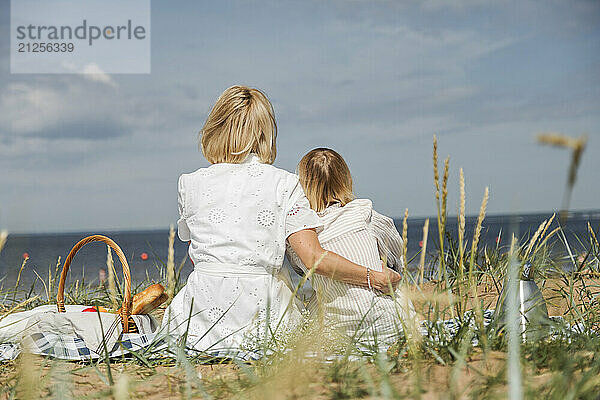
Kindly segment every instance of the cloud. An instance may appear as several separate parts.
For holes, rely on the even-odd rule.
[[[69,121],[49,126],[29,135],[55,140],[55,139],[76,138],[87,140],[101,140],[113,138],[125,135],[131,131],[131,127],[126,125],[121,121],[115,120],[105,120],[88,118],[86,119]]]
[[[77,75],[81,75],[84,79],[105,84],[114,88],[118,87],[117,83],[106,73],[102,70],[100,66],[95,63],[91,63],[87,64],[82,68],[80,68],[74,64],[69,62],[65,62],[61,64],[65,70]]]
[[[86,165],[112,163],[119,158],[131,159],[134,154],[138,158],[149,160],[151,154],[170,153],[188,147],[194,156],[196,137],[202,121],[202,112],[209,109],[209,101],[204,96],[200,96],[196,86],[190,83],[183,84],[152,86],[153,78],[149,76],[139,76],[134,82],[141,80],[141,85],[127,80],[110,84],[78,74],[68,75],[9,75],[9,80],[3,87],[0,83],[0,164],[5,171],[26,170],[29,174],[40,175],[41,171],[53,171],[57,174]],[[174,134],[185,140],[173,140]]]
[[[69,77],[57,77],[53,79],[41,79],[9,83],[0,94],[0,136],[16,139],[21,136],[43,137],[49,140],[66,137],[80,138],[94,140],[127,134],[131,128],[127,119],[123,105],[112,86],[75,76]],[[99,135],[102,130],[105,135]]]
[[[456,10],[464,11],[476,7],[489,6],[490,2],[486,0],[455,0],[451,1],[441,0],[422,0],[421,5],[422,9],[428,11],[433,11],[449,9]]]
[[[115,88],[117,87],[117,85],[108,74],[106,74],[96,63],[92,63],[86,65],[83,70],[84,77],[93,81],[104,83]]]

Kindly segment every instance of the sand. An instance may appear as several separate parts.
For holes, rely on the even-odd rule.
[[[234,364],[210,365],[195,365],[187,372],[173,363],[167,363],[151,368],[128,362],[115,362],[111,364],[116,387],[128,387],[130,398],[147,400],[181,398],[191,388],[195,393],[204,389],[217,398],[300,398],[323,399],[337,397],[345,389],[356,390],[355,396],[370,398],[364,383],[359,383],[359,377],[367,373],[376,380],[378,373],[373,365],[367,364],[356,372],[356,382],[335,381],[331,376],[331,365],[306,363],[285,368],[271,379],[264,379],[262,384],[255,386],[249,381],[249,376]],[[408,366],[389,375],[389,384],[404,396],[411,396],[419,378],[422,391],[419,395],[426,400],[450,396],[463,399],[471,390],[493,390],[477,394],[482,397],[506,394],[505,370],[506,353],[491,351],[485,356],[476,348],[459,368],[437,363],[430,359],[423,359],[420,365]],[[72,362],[56,362],[36,356],[26,355],[13,362],[4,363],[0,369],[0,381],[4,388],[15,386],[17,398],[28,397],[32,398],[55,396],[58,385],[77,397],[110,397],[114,392],[101,377],[106,374],[106,367],[103,363],[96,367]],[[600,293],[600,278],[593,276],[582,276],[571,282],[557,278],[538,281],[551,315],[564,316],[572,314],[573,308],[566,299],[571,291],[579,310],[596,301],[595,297]],[[441,308],[447,307],[454,299],[445,292],[440,292],[435,282],[428,282],[420,288],[406,288],[406,292],[411,296],[418,312],[424,315],[433,302],[438,302]],[[501,288],[490,282],[486,282],[478,287],[478,297],[486,308],[495,308]],[[530,388],[539,387],[552,379],[557,372],[539,370],[530,372],[526,385]],[[468,309],[474,306],[474,297],[472,293],[466,295]],[[485,383],[491,380],[498,382],[491,388]],[[450,387],[450,382],[456,382],[455,387]],[[190,373],[194,375],[194,379],[189,379]]]

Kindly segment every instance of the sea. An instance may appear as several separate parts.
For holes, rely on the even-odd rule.
[[[159,268],[167,263],[169,229],[157,230],[55,233],[33,234],[9,234],[6,244],[0,253],[0,284],[4,289],[14,287],[20,271],[20,287],[30,289],[36,293],[43,293],[49,274],[54,274],[57,268],[62,268],[63,261],[74,244],[84,237],[93,234],[103,234],[110,237],[121,247],[127,258],[134,284],[150,279],[159,279]],[[484,219],[479,247],[498,247],[502,252],[508,249],[512,232],[522,241],[532,236],[542,222],[552,216],[553,212],[513,215],[489,215]],[[587,250],[589,245],[588,222],[597,234],[600,229],[600,210],[569,212],[566,222],[560,222],[558,213],[551,227],[558,227],[561,223],[572,254],[579,254]],[[68,279],[73,280],[85,278],[86,283],[98,282],[101,269],[106,269],[107,247],[101,243],[91,243],[79,250],[71,264]],[[407,220],[408,231],[407,257],[414,260],[409,264],[414,268],[418,262],[418,257],[414,257],[422,248],[423,226],[426,218],[411,218]],[[193,267],[187,255],[187,244],[175,237],[175,263],[177,268],[182,264],[181,279],[186,279]],[[426,248],[428,253],[437,251],[439,242],[437,223],[437,217],[430,217],[428,238]],[[477,216],[467,216],[465,235],[470,242],[477,222]],[[457,216],[448,216],[447,229],[453,238],[457,237]],[[568,254],[562,238],[555,236],[554,250],[559,254]],[[402,219],[395,219],[396,228],[402,233]],[[29,258],[21,272],[24,257]],[[117,257],[113,255],[118,272],[119,270]],[[433,259],[432,255],[425,260]]]

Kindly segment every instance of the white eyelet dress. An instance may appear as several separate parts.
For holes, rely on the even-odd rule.
[[[369,348],[378,347],[382,350],[395,342],[404,331],[404,326],[408,321],[414,322],[416,315],[411,301],[399,287],[395,292],[394,297],[388,296],[367,288],[334,280],[325,276],[314,274],[310,280],[315,292],[308,305],[312,315],[323,318],[322,323],[334,333],[342,335],[355,344]],[[385,258],[389,267],[402,272],[402,240],[391,219],[373,210],[371,200],[356,199],[342,207],[338,203],[330,206],[319,214],[324,227],[318,236],[321,246],[325,249],[336,253],[360,265],[369,266],[372,270],[382,271],[381,260]],[[291,264],[297,270],[308,271],[293,250],[288,245],[288,253]]]
[[[262,162],[253,153],[242,164],[218,163],[181,176],[179,180],[179,205],[178,236],[183,241],[190,241],[189,252],[194,268],[185,285],[174,298],[163,318],[163,331],[176,337],[183,337],[187,330],[187,348],[227,356],[256,351],[265,340],[266,320],[270,325],[269,335],[283,337],[301,321],[301,305],[297,304],[287,275],[281,270],[288,236],[303,229],[318,228],[322,226],[316,213],[311,209],[296,175]]]

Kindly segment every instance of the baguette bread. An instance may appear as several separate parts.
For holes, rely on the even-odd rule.
[[[132,306],[131,315],[144,314],[148,314],[157,308],[168,299],[167,295],[164,288],[161,284],[154,284],[134,296],[132,300]],[[119,314],[122,309],[119,309]]]

